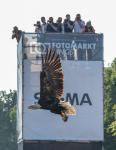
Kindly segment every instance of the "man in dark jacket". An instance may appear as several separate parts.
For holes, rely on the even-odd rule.
[[[74,23],[74,22],[70,20],[70,15],[68,14],[67,13],[66,18],[64,21],[64,32],[72,32],[73,31]]]
[[[46,32],[58,32],[57,28],[57,24],[53,22],[53,17],[49,17],[49,19],[47,25]]]
[[[56,24],[57,24],[57,28],[58,32],[64,32],[63,24],[62,21],[62,17],[58,17]]]

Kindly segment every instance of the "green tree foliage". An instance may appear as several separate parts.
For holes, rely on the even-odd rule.
[[[104,103],[104,123],[105,139],[105,149],[108,150],[114,150],[116,147],[116,58],[115,58],[110,67],[105,68],[104,73],[104,94],[105,98]]]
[[[11,91],[8,93],[5,91],[0,91],[0,150],[15,150],[17,149],[16,138],[16,101],[17,97],[16,95],[16,91],[9,90]]]

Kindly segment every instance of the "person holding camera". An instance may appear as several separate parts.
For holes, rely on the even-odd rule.
[[[49,19],[47,23],[46,33],[47,32],[58,32],[57,25],[57,24],[53,22],[53,17],[49,17]]]
[[[35,25],[34,23],[35,29],[36,34],[37,33],[41,33],[42,32],[41,29],[41,25],[40,21],[37,21]]]
[[[81,15],[79,14],[77,14],[74,22],[74,32],[77,33],[83,33],[85,29],[85,22],[81,19]]]
[[[70,15],[68,13],[66,16],[66,20],[65,18],[63,25],[64,23],[64,32],[72,32],[73,31],[74,23],[74,22],[70,20]]]

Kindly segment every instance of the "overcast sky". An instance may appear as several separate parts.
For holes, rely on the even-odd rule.
[[[16,89],[16,75],[17,67],[16,69],[17,55],[16,53],[17,45],[16,41],[11,39],[12,29],[13,26],[17,25],[20,29],[25,31],[26,32],[33,32],[34,30],[33,24],[38,20],[40,20],[40,16],[44,16],[48,19],[49,16],[53,16],[55,20],[56,20],[58,16],[65,18],[65,16],[68,12],[71,16],[71,19],[74,20],[76,14],[79,13],[81,14],[83,20],[86,21],[91,20],[93,25],[95,28],[97,33],[103,33],[104,35],[104,56],[105,64],[111,63],[114,58],[115,57],[116,57],[115,45],[116,41],[116,24],[115,9],[116,11],[115,4],[115,0],[81,0],[57,0],[59,1],[51,0],[1,0],[0,3],[0,20],[1,18],[0,25],[0,39],[1,43],[0,54],[0,90],[3,90]]]

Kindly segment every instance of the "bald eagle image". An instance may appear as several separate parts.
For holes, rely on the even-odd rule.
[[[55,50],[49,49],[48,49],[45,55],[42,55],[42,70],[40,73],[40,97],[39,101],[35,104],[32,105],[27,108],[35,110],[38,109],[42,109],[49,110],[53,113],[61,115],[63,121],[67,121],[69,115],[75,115],[76,113],[76,112],[73,106],[68,102],[62,100],[61,98],[63,94],[64,86],[64,77],[63,72],[61,66],[60,57]]]

